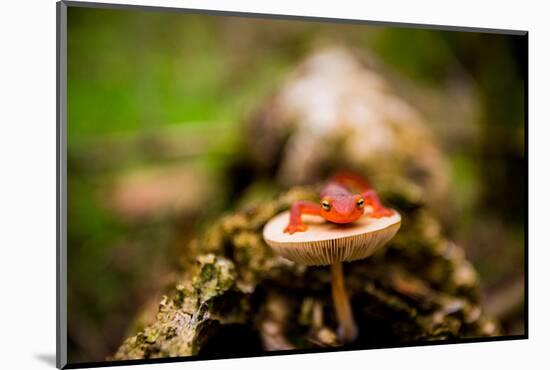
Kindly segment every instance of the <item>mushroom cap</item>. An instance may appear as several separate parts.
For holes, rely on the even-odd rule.
[[[397,232],[401,224],[401,216],[394,209],[394,214],[388,217],[376,218],[369,217],[368,213],[355,222],[348,224],[335,224],[324,220],[321,216],[303,215],[301,220],[308,225],[308,230],[304,232],[297,232],[291,235],[283,231],[289,220],[289,211],[281,213],[272,218],[265,226],[263,230],[263,237],[266,242],[276,253],[285,258],[304,265],[327,265],[337,262],[360,260],[368,257],[387,243]]]

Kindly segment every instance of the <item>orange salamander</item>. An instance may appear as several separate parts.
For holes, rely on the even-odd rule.
[[[372,211],[368,215],[374,218],[378,218],[390,216],[395,212],[384,207],[381,203],[377,194],[372,188],[367,181],[355,174],[346,172],[341,172],[332,177],[323,188],[320,194],[320,203],[316,203],[308,201],[295,201],[291,207],[289,223],[283,232],[291,234],[298,232],[303,232],[307,230],[307,225],[302,222],[301,217],[302,214],[320,215],[327,221],[340,224],[344,224],[354,222],[365,214],[364,206],[372,206]],[[358,190],[358,193],[352,192],[352,189]]]

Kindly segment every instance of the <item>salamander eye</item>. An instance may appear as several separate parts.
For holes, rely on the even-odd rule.
[[[321,204],[322,208],[326,211],[330,211],[331,207],[330,202],[326,200],[322,200]]]
[[[357,201],[357,203],[356,203],[358,208],[363,208],[364,206],[364,200],[363,198],[359,198]]]

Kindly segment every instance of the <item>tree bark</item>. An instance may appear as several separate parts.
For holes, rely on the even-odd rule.
[[[295,199],[315,199],[315,189],[296,187],[272,201],[263,203],[223,216],[190,244],[185,254],[181,281],[161,300],[155,320],[125,340],[111,359],[118,360],[198,355],[220,357],[258,354],[262,351],[342,346],[336,334],[338,319],[332,303],[330,267],[305,267],[275,256],[262,239],[262,228],[271,217],[288,208]],[[463,249],[442,235],[440,224],[426,207],[415,185],[402,181],[390,181],[385,184],[377,184],[385,203],[397,208],[403,216],[402,228],[388,247],[365,260],[344,264],[347,288],[359,333],[352,345],[365,348],[397,345],[413,342],[499,335],[498,324],[484,315],[480,306],[477,273],[465,258]]]

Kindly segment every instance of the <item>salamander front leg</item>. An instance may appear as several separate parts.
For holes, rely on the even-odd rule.
[[[393,215],[393,210],[384,207],[381,203],[377,194],[374,190],[369,190],[362,193],[361,195],[364,199],[365,205],[369,205],[372,206],[373,210],[369,215],[370,217],[377,218],[385,217]]]
[[[302,222],[301,217],[302,214],[306,214],[319,215],[321,211],[321,207],[319,204],[308,201],[297,201],[293,203],[291,208],[290,215],[289,224],[284,230],[285,233],[293,234],[295,232],[302,232],[306,231],[308,227]]]

